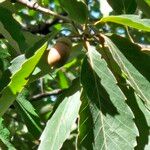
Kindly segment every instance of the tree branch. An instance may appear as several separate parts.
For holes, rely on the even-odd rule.
[[[68,22],[70,22],[72,21],[68,18],[64,16],[58,14],[54,12],[47,8],[43,7],[37,4],[39,3],[35,2],[34,2],[26,0],[18,0],[16,1],[28,7],[29,8],[42,12],[47,14],[52,15],[58,18]]]
[[[49,33],[50,31],[50,29],[49,28],[60,21],[59,20],[58,18],[55,18],[50,22],[41,23],[37,25],[27,25],[27,27],[22,28],[26,31],[28,31],[34,34],[37,33],[45,35]]]
[[[62,93],[64,91],[61,89],[57,89],[50,92],[44,93],[43,93],[35,95],[31,98],[31,101],[37,101],[35,100],[45,98],[51,96],[56,96]]]

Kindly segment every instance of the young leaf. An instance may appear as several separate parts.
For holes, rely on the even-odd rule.
[[[44,130],[40,139],[41,139],[41,143],[38,149],[41,150],[56,150],[61,148],[65,140],[68,138],[71,131],[71,128],[78,116],[78,112],[80,107],[80,92],[76,92],[76,93],[69,97],[66,97],[60,104],[50,120],[48,121],[46,126]]]
[[[59,0],[59,1],[61,5],[69,15],[70,18],[77,22],[82,24],[85,23],[86,23],[88,15],[88,12],[86,4],[81,0]]]
[[[136,145],[136,136],[138,136],[138,132],[136,127],[133,121],[134,116],[130,109],[125,102],[125,97],[122,93],[118,86],[117,87],[116,81],[103,59],[101,59],[101,55],[93,48],[95,47],[88,46],[88,52],[89,62],[85,59],[82,66],[81,77],[81,81],[84,89],[85,89],[87,96],[89,100],[89,106],[93,120],[91,129],[92,131],[87,130],[85,136],[85,140],[88,139],[88,133],[90,132],[94,135],[93,141],[90,145],[95,149],[112,149],[112,147],[117,150],[122,149],[125,147],[132,150]],[[84,137],[81,141],[81,145],[84,140]],[[84,124],[84,122],[81,123]]]
[[[33,46],[33,49],[37,48],[36,49],[37,50],[33,56],[27,59],[26,60],[22,65],[20,69],[14,74],[11,76],[11,80],[7,87],[4,88],[0,94],[1,94],[0,101],[0,115],[1,117],[13,102],[16,98],[19,93],[23,90],[24,86],[28,83],[29,77],[35,68],[37,64],[42,56],[47,47],[47,41],[46,43],[44,38],[43,44],[41,41],[38,48],[36,44],[36,47]]]
[[[139,47],[128,41],[127,39],[119,37],[114,35],[114,36],[109,37],[111,38],[110,40],[108,37],[104,37],[110,51],[115,60],[126,75],[130,85],[131,85],[137,94],[143,101],[148,109],[150,110],[150,82],[149,84],[150,78],[150,56],[146,54],[141,52]]]
[[[96,22],[96,24],[103,23],[111,22],[127,26],[140,30],[150,32],[150,20],[148,19],[140,19],[139,16],[135,15],[120,15],[116,16],[113,16],[103,17],[100,21]]]

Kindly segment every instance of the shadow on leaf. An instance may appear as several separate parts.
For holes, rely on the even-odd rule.
[[[127,98],[127,101],[126,101],[129,106],[132,110],[134,114],[135,118],[134,117],[134,121],[137,127],[139,132],[139,136],[137,138],[137,147],[136,145],[135,150],[140,150],[145,149],[145,147],[148,143],[149,134],[150,128],[147,122],[147,120],[145,116],[145,112],[148,117],[150,115],[146,108],[144,107],[142,102],[140,100],[139,101],[137,96],[135,96],[134,90],[131,88],[128,89],[127,87],[123,86],[121,88]]]
[[[95,104],[100,111],[105,115],[108,114],[112,116],[118,115],[119,114],[117,110],[117,109],[112,102],[108,93],[104,87],[102,86],[100,78],[97,75],[93,70],[90,65],[87,59],[84,59],[83,65],[82,66],[81,77],[81,81],[83,86],[86,91],[87,95],[91,102]]]

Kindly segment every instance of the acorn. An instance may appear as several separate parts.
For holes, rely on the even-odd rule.
[[[71,40],[67,39],[69,38],[63,37],[61,38],[59,38],[56,42],[56,43],[49,51],[47,60],[49,65],[52,67],[60,67],[64,65],[68,59],[69,58],[72,46],[72,44]]]

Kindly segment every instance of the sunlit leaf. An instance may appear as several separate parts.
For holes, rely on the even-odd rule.
[[[135,149],[141,149],[148,150],[150,147],[150,136],[149,132],[150,126],[150,111],[148,111],[140,99],[135,93],[133,89],[130,86],[130,88],[120,84],[120,86],[125,95],[127,99],[127,101],[126,99],[128,105],[129,105],[132,110],[134,114],[135,118],[134,120],[139,132],[139,136],[137,138],[137,147],[136,145]]]
[[[47,47],[47,42],[45,43],[40,43],[39,47],[37,47],[37,45],[34,47],[33,45],[33,49],[36,48],[37,51],[36,51],[34,55],[27,59],[26,60],[22,65],[20,69],[14,74],[11,76],[11,80],[7,87],[3,89],[2,93],[1,91],[0,104],[0,115],[3,115],[5,111],[6,111],[16,98],[19,93],[21,92],[24,87],[28,82],[30,74],[32,73]]]
[[[125,97],[117,85],[115,79],[110,71],[107,66],[105,61],[102,59],[100,54],[96,51],[94,47],[88,45],[88,54],[89,60],[85,59],[83,63],[81,75],[81,80],[83,87],[86,91],[87,97],[89,100],[89,109],[92,116],[92,123],[86,116],[84,121],[80,123],[85,129],[87,125],[85,125],[91,123],[92,127],[90,131],[88,127],[84,135],[82,139],[80,137],[80,144],[84,143],[84,147],[86,147],[87,140],[91,137],[91,133],[94,138],[92,139],[91,146],[94,149],[111,149],[113,148],[117,150],[126,148],[132,150],[136,145],[136,136],[138,136],[138,132],[136,127],[133,121],[134,116],[130,109],[125,102]]]
[[[118,36],[119,37],[113,36],[111,37],[110,38],[114,41],[112,41],[107,37],[105,37],[106,42],[114,58],[120,67],[124,72],[126,75],[130,85],[133,87],[138,96],[142,99],[148,109],[150,109],[150,82],[149,84],[150,78],[150,56],[146,54],[141,52],[139,47],[133,44],[127,40]]]
[[[43,133],[40,139],[41,141],[41,143],[38,149],[41,150],[53,150],[60,149],[62,146],[64,141],[68,138],[71,131],[71,128],[78,116],[78,112],[80,107],[80,92],[76,92],[76,93],[69,97],[66,97],[60,104],[50,120],[48,121]]]
[[[139,16],[135,15],[120,15],[116,16],[112,16],[104,17],[99,21],[95,24],[104,23],[110,22],[119,24],[127,26],[140,30],[150,32],[150,20],[148,19],[140,19]]]

